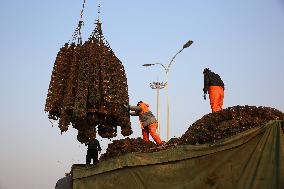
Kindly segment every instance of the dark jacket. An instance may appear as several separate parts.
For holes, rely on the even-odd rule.
[[[204,87],[203,89],[204,93],[207,93],[209,85],[210,86],[221,86],[224,90],[224,84],[220,76],[217,74],[211,71],[206,71],[208,72],[204,73]]]
[[[94,139],[90,141],[85,144],[86,145],[88,145],[88,150],[92,150],[90,149],[94,150],[101,151],[101,149],[99,141],[96,139]]]

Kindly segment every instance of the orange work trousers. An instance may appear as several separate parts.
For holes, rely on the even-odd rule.
[[[143,128],[142,131],[143,138],[148,144],[149,140],[149,134],[150,134],[156,143],[157,144],[159,145],[163,143],[162,142],[160,138],[156,133],[157,123],[153,123],[151,124],[147,127]]]
[[[220,86],[209,86],[208,90],[209,92],[210,103],[212,111],[213,112],[221,111],[222,109],[224,97],[224,91],[222,87]]]

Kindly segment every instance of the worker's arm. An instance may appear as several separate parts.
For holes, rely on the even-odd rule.
[[[137,116],[140,114],[138,113],[142,111],[142,108],[139,106],[129,106],[129,110],[134,111],[129,113],[131,114],[129,115],[133,116]]]
[[[137,116],[140,115],[136,112],[130,112],[130,115],[133,116]]]
[[[138,112],[142,111],[142,108],[139,106],[129,106],[129,109],[132,111],[138,111]]]
[[[96,139],[98,150],[99,151],[103,150],[101,149],[99,141]]]
[[[208,74],[204,74],[204,86],[203,90],[204,94],[207,94],[208,90],[209,82],[209,75]]]

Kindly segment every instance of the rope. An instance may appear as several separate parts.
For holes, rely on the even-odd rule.
[[[78,25],[75,30],[72,36],[72,42],[73,44],[76,39],[77,39],[77,43],[80,44],[82,44],[81,28],[84,24],[83,19],[84,8],[85,9],[86,0],[83,0],[83,3],[82,8],[80,12],[80,18],[78,24]],[[68,44],[70,44],[70,40],[69,39]]]

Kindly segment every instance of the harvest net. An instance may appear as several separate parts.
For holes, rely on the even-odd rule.
[[[130,116],[127,109],[122,105],[128,105],[129,101],[127,80],[124,68],[121,61],[116,57],[103,35],[100,22],[98,19],[96,26],[89,39],[84,44],[80,43],[65,44],[58,53],[55,61],[52,73],[45,106],[45,111],[49,113],[48,119],[59,120],[59,127],[62,133],[66,131],[71,124],[78,132],[77,138],[82,144],[96,137],[96,133],[105,138],[111,138],[117,136],[117,126],[121,126],[121,134],[126,137],[132,133],[130,121]]]

